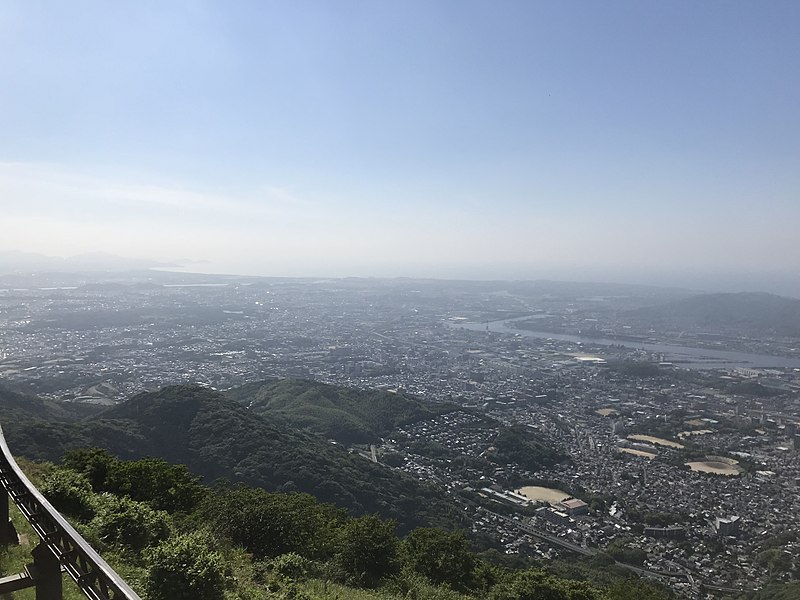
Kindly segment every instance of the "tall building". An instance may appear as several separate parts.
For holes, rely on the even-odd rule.
[[[736,516],[731,516],[726,518],[717,517],[714,524],[714,528],[718,534],[718,535],[726,537],[730,536],[735,537],[739,532],[739,525],[740,517]]]

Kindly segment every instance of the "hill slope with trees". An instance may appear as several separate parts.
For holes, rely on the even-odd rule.
[[[185,465],[209,482],[219,479],[242,483],[272,491],[305,492],[357,514],[377,513],[398,522],[402,531],[421,525],[459,525],[463,519],[455,506],[446,501],[439,490],[348,452],[341,446],[258,414],[218,392],[198,386],[171,386],[156,392],[140,394],[89,419],[74,422],[28,419],[6,426],[10,446],[15,453],[37,459],[58,460],[68,449],[95,446],[104,448],[123,458],[157,457]]]
[[[698,328],[731,328],[741,332],[757,333],[763,335],[793,336],[800,337],[800,300],[766,293],[720,293],[699,295],[659,305],[642,308],[629,312],[628,315],[657,328],[666,325],[688,330]]]
[[[395,393],[379,390],[366,390],[337,386],[306,380],[284,379],[273,379],[249,384],[227,391],[225,395],[248,407],[255,413],[275,419],[300,429],[308,429],[313,432],[344,443],[369,443],[374,442],[397,427],[453,410],[453,405],[425,403],[418,399],[401,393]]]

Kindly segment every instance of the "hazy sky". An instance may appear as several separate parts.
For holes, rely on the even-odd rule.
[[[205,260],[203,270],[274,275],[381,275],[695,281],[759,272],[797,278],[800,248],[800,1],[675,1],[404,1],[113,2],[4,0],[0,6],[0,248],[63,255],[97,251],[152,258]]]

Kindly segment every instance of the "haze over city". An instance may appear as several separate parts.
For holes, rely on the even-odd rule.
[[[0,249],[64,256],[96,251],[181,263],[189,270],[283,276],[396,276],[495,279],[542,278],[653,283],[708,289],[758,289],[799,296],[796,225],[800,220],[800,38],[795,34],[800,10],[796,2],[547,3],[413,2],[68,3],[47,5],[10,0],[0,12],[0,204],[4,232]]]

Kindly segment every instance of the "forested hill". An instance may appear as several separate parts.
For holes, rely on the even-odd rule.
[[[0,383],[0,425],[6,426],[7,423],[30,419],[40,419],[56,421],[72,421],[89,414],[99,412],[96,408],[88,405],[70,404],[40,398],[16,391]]]
[[[629,313],[630,316],[646,321],[654,326],[668,325],[688,330],[693,328],[734,327],[738,330],[763,334],[800,336],[800,300],[764,293],[717,293],[699,295],[665,304],[638,309]]]
[[[436,490],[380,465],[372,463],[318,436],[297,430],[255,413],[220,393],[198,386],[172,386],[153,393],[142,393],[89,419],[73,423],[33,420],[5,424],[12,452],[32,457],[58,460],[68,448],[100,446],[123,458],[153,456],[184,464],[210,482],[218,478],[241,482],[268,490],[309,492],[323,502],[331,502],[356,514],[375,513],[398,520],[402,532],[423,524],[452,526],[462,523],[458,511]]]
[[[274,379],[249,384],[224,392],[227,396],[249,407],[251,411],[286,423],[296,428],[305,429],[344,443],[370,443],[400,426],[454,410],[454,405],[424,403],[418,399],[404,394],[377,390],[366,390],[337,386],[306,380],[284,379]]]
[[[100,440],[102,435],[84,436],[77,424],[82,419],[98,413],[101,409],[94,405],[66,403],[42,398],[17,391],[0,382],[0,425],[12,451],[16,454],[32,458],[49,458],[58,461],[67,449],[82,445],[88,445],[93,440]]]

